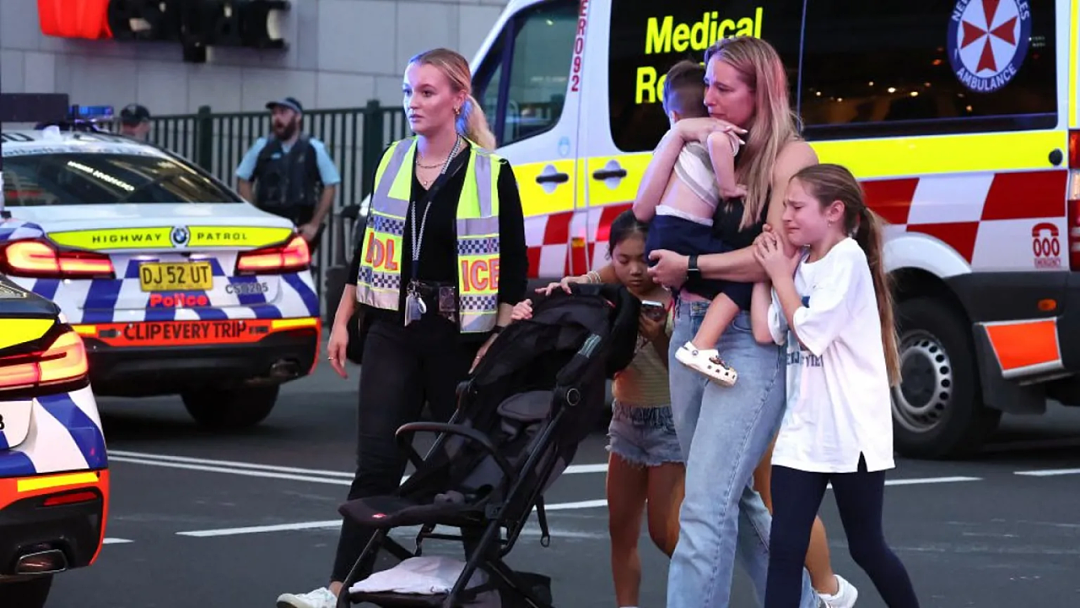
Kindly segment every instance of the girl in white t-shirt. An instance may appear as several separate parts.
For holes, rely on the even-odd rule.
[[[883,235],[880,219],[866,206],[860,185],[847,168],[826,163],[804,168],[793,177],[787,189],[783,221],[789,243],[797,249],[793,256],[785,255],[783,244],[774,232],[764,232],[755,243],[755,254],[772,281],[772,290],[760,283],[755,289],[752,307],[754,332],[759,341],[787,345],[787,405],[772,457],[773,514],[765,608],[796,608],[800,603],[801,578],[812,525],[827,486],[831,482],[852,558],[867,573],[889,608],[915,608],[919,604],[905,567],[888,546],[881,528],[885,471],[894,467],[890,391],[899,379],[898,352],[889,287],[882,260]]]

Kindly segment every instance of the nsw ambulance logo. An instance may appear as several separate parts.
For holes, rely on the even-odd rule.
[[[1028,49],[1031,29],[1031,15],[1028,2],[1024,0],[958,0],[954,8],[949,25],[947,46],[950,62],[956,76],[965,87],[977,93],[991,93],[1004,87],[1012,80],[1021,68]]]

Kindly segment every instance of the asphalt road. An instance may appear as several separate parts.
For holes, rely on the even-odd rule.
[[[177,399],[101,400],[112,471],[112,504],[107,527],[108,544],[94,567],[62,574],[54,583],[50,606],[61,608],[226,608],[271,607],[282,591],[302,592],[325,583],[336,541],[337,511],[349,484],[354,450],[355,375],[343,382],[322,365],[316,376],[290,385],[269,420],[253,431],[228,435],[198,431]],[[995,443],[981,457],[967,462],[939,463],[902,460],[890,476],[885,517],[888,538],[909,569],[924,608],[1080,606],[1080,517],[1076,508],[1080,470],[1080,410],[1054,408],[1047,417],[1007,419]],[[548,494],[551,547],[542,547],[534,524],[507,559],[512,566],[552,576],[556,606],[614,606],[609,564],[604,500],[605,437],[598,431],[580,450],[573,472],[562,477]],[[859,608],[884,608],[869,580],[851,560],[835,507],[828,494],[821,512],[829,532],[834,568],[860,588]],[[667,559],[642,536],[643,586],[640,606],[664,606]],[[755,606],[744,573],[736,568],[733,606]],[[438,552],[459,555],[455,546]]]

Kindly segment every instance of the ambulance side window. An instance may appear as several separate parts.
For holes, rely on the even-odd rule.
[[[578,17],[578,4],[572,0],[556,0],[535,5],[517,14],[508,22],[478,69],[474,81],[474,95],[480,102],[500,146],[523,140],[550,130],[560,119],[565,99]]]
[[[799,107],[809,140],[942,134],[1051,128],[1057,121],[1055,0],[944,2],[937,0],[877,0],[860,3],[809,2],[807,6]]]
[[[666,2],[651,0],[620,0],[612,11],[610,25],[608,95],[610,129],[613,142],[623,152],[641,152],[653,150],[670,125],[662,106],[663,84],[667,72],[675,63],[685,59],[703,61],[705,51],[716,39],[747,35],[757,36],[770,42],[780,54],[793,88],[797,76],[803,0],[681,0]],[[590,24],[591,29],[603,24]]]

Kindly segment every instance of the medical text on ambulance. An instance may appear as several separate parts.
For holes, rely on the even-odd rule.
[[[760,37],[763,17],[763,7],[756,7],[753,16],[744,16],[738,19],[728,18],[721,19],[717,11],[706,12],[699,21],[692,23],[676,23],[673,15],[649,18],[646,25],[645,42],[645,55],[666,55],[691,51],[701,53],[719,39],[740,36]],[[636,68],[635,87],[635,104],[658,102],[662,97],[666,67],[660,70],[653,64]]]

